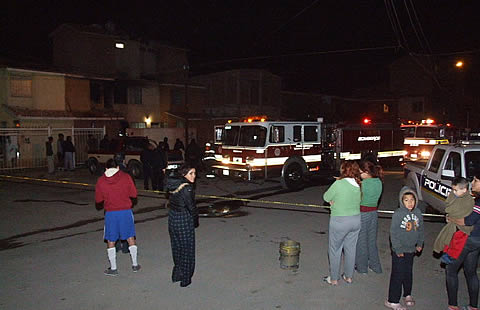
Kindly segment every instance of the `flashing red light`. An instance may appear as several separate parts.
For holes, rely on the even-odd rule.
[[[365,125],[370,124],[371,124],[372,121],[370,120],[372,119],[366,118],[363,119],[363,124],[367,124]]]

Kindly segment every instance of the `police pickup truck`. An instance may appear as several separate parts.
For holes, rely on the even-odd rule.
[[[464,141],[459,143],[449,144],[439,144],[434,147],[432,155],[424,166],[419,162],[408,162],[404,167],[405,184],[415,190],[420,200],[426,203],[438,211],[444,213],[445,207],[444,201],[450,193],[452,180],[456,177],[464,177],[469,180],[473,180],[473,175],[480,170],[480,141]]]

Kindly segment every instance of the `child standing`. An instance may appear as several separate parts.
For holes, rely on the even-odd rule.
[[[406,309],[400,302],[403,287],[403,294],[406,306],[415,306],[415,301],[411,295],[413,278],[413,260],[416,253],[422,251],[424,239],[423,218],[420,210],[416,208],[417,200],[416,192],[407,187],[401,189],[399,196],[400,207],[393,214],[390,231],[390,237],[392,249],[392,267],[390,281],[388,298],[385,302],[385,306],[392,309]]]

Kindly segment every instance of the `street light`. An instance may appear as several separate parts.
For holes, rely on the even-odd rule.
[[[458,68],[462,68],[464,64],[465,63],[461,60],[460,60],[456,62],[455,66]]]

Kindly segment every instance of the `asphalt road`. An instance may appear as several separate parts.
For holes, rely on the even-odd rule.
[[[321,198],[329,183],[318,179],[302,191],[290,192],[283,191],[278,182],[249,183],[220,179],[210,180],[203,177],[198,180],[197,200],[203,214],[197,232],[197,263],[192,285],[184,289],[169,281],[172,264],[163,194],[141,191],[135,214],[139,253],[139,261],[143,268],[139,273],[131,273],[129,256],[119,253],[117,258],[120,276],[107,278],[102,272],[108,265],[103,237],[103,212],[95,210],[93,200],[93,185],[96,180],[83,169],[70,173],[60,173],[46,181],[0,178],[0,262],[1,285],[0,296],[0,309],[282,309],[384,309],[383,302],[387,294],[391,262],[388,237],[390,217],[387,213],[380,216],[378,242],[384,274],[355,275],[353,284],[341,283],[339,287],[330,287],[321,280],[328,272],[327,245],[329,215]],[[417,300],[416,309],[443,309],[447,304],[444,283],[444,271],[432,254],[432,242],[443,225],[437,218],[425,222],[426,240],[425,250],[415,261],[413,294]],[[300,266],[296,271],[281,269],[279,263],[279,244],[288,238],[301,243]],[[387,172],[380,210],[394,210],[398,205],[398,192],[402,185],[402,172]],[[464,279],[461,274],[459,296],[462,305],[467,303]],[[42,171],[32,171],[27,176],[39,179],[45,177]],[[77,184],[59,183],[60,180]],[[231,198],[246,199],[238,201]]]

